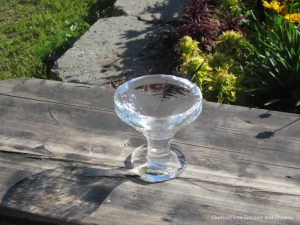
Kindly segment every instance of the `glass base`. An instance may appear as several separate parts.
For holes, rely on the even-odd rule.
[[[146,145],[144,145],[134,150],[131,157],[131,160],[133,167],[135,173],[140,176],[141,179],[150,182],[159,182],[169,180],[176,177],[180,175],[186,165],[186,160],[184,155],[181,151],[181,147],[172,143],[170,146],[170,150],[169,154],[159,155],[148,154],[148,149]]]

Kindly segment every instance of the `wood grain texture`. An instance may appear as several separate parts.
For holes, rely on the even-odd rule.
[[[259,109],[253,109],[244,107],[205,102],[204,110],[196,123],[198,123],[205,127],[217,127],[220,129],[228,129],[247,132],[266,138],[271,135],[276,136],[282,136],[290,139],[292,138],[299,139],[300,133],[300,115],[280,112],[275,112]],[[98,109],[102,111],[114,111],[113,96],[114,91],[93,86],[78,84],[72,84],[55,81],[50,81],[26,78],[7,81],[0,81],[0,94],[24,98],[32,99],[61,104],[83,107],[93,109]],[[263,129],[265,133],[260,133]],[[219,115],[223,115],[221,118]]]
[[[148,184],[141,181],[127,168],[132,150],[145,142],[141,135],[118,119],[113,110],[112,91],[106,91],[95,86],[90,86],[32,79],[19,79],[0,82],[0,216],[6,214],[34,218],[42,223],[49,219],[49,223],[98,224],[243,224],[300,224],[300,128],[299,115],[211,103],[205,101],[203,113],[197,121],[177,134],[173,141],[182,146],[187,156],[189,165],[181,177],[164,183]]]

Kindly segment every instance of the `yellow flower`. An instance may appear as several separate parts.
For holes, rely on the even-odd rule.
[[[272,7],[269,2],[265,1],[263,1],[263,5],[266,9],[267,8],[271,9]]]
[[[271,1],[271,3],[267,2],[268,1],[263,1],[263,6],[266,8],[272,9],[271,8],[275,11],[279,13],[280,12],[285,8],[285,5],[282,5],[282,7],[278,1]]]
[[[282,6],[281,7],[278,1],[273,1],[272,0],[271,5],[274,11],[275,10],[276,12],[280,12],[284,9],[284,5]]]
[[[294,23],[299,22],[300,22],[300,13],[295,13],[291,14],[287,14],[283,17],[290,22]]]

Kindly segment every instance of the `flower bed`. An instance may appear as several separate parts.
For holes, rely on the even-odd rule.
[[[223,103],[235,104],[298,113],[300,113],[300,3],[296,1],[262,1],[249,0],[245,1],[237,0],[214,1],[210,0],[194,0],[183,9],[180,24],[172,35],[177,40],[174,49],[178,59],[176,70],[177,74],[192,80],[200,86],[206,99]]]

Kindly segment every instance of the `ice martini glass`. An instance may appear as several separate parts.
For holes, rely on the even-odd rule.
[[[147,75],[130,80],[118,87],[114,95],[115,109],[118,116],[126,123],[142,133],[146,138],[148,144],[135,149],[131,156],[131,160],[133,167],[133,171],[141,177],[141,179],[151,182],[158,182],[168,180],[177,177],[182,172],[186,165],[186,159],[179,146],[174,144],[170,144],[170,140],[178,130],[194,121],[200,115],[202,108],[202,94],[197,85],[185,79],[170,75]]]

